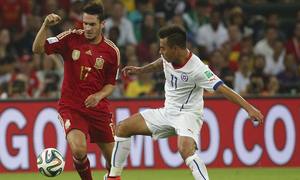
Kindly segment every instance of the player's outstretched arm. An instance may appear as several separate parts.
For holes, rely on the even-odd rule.
[[[160,58],[153,62],[142,67],[128,66],[127,66],[122,69],[122,73],[125,75],[123,76],[136,75],[143,73],[158,72],[163,70],[163,60]]]
[[[53,26],[57,24],[61,21],[61,17],[57,15],[52,13],[52,14],[47,15],[40,29],[37,34],[33,43],[33,45],[32,49],[33,53],[43,53],[44,51],[44,45],[47,37],[48,29],[51,26]]]
[[[218,87],[216,91],[219,93],[223,94],[227,99],[234,103],[239,105],[247,111],[249,116],[251,120],[258,121],[260,125],[261,124],[263,123],[263,116],[261,112],[249,103],[237,93],[230,88],[224,84]]]

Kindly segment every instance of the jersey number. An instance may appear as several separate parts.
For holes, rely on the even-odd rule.
[[[177,88],[177,77],[172,74],[171,75],[171,86],[175,88],[176,90]]]
[[[85,80],[87,78],[88,74],[91,70],[91,67],[81,66],[80,76],[80,80]]]

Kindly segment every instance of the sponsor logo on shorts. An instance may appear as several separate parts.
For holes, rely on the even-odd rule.
[[[68,118],[65,123],[65,129],[66,129],[70,128],[71,124],[70,120]]]

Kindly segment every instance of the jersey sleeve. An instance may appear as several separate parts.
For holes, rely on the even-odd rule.
[[[224,84],[222,80],[211,71],[207,65],[205,65],[201,66],[201,69],[196,72],[196,82],[197,86],[201,87],[211,92],[216,90],[220,85]]]
[[[67,47],[67,43],[70,38],[72,32],[71,33],[71,30],[63,32],[58,35],[54,37],[51,37],[47,39],[45,44],[44,47],[46,54],[63,54],[65,51]]]
[[[110,84],[115,85],[116,81],[117,77],[118,79],[119,74],[120,58],[120,54],[119,49],[115,46],[113,46],[113,51],[112,49],[111,56],[112,60],[111,62],[106,69],[105,73],[106,73],[105,83],[103,84]]]

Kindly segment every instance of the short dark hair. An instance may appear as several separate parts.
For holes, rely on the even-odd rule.
[[[181,26],[175,25],[170,25],[161,28],[158,33],[159,38],[164,39],[162,38],[167,38],[167,42],[168,46],[172,47],[174,46],[178,46],[181,48],[186,48],[186,42],[187,38],[186,35],[186,31]]]
[[[97,1],[93,0],[92,1],[88,1],[88,2],[83,8],[83,12],[89,14],[93,15],[97,15],[99,20],[102,21],[104,20],[104,9],[102,4],[101,1]]]

